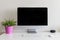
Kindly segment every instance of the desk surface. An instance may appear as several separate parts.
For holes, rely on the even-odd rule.
[[[0,40],[60,40],[60,33],[52,33],[46,32],[42,32],[40,33],[34,33],[36,34],[32,33],[13,33],[13,35],[8,35],[4,33],[5,34],[0,35]]]

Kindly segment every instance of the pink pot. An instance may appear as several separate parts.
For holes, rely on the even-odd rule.
[[[5,26],[6,34],[12,34],[13,32],[13,26],[7,26],[6,28]]]

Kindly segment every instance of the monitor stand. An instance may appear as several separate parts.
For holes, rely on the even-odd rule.
[[[37,33],[36,30],[37,29],[27,29],[27,33]]]

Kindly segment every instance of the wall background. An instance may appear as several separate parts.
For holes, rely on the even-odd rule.
[[[8,18],[13,19],[13,17],[16,21],[17,19],[17,8],[20,7],[31,7],[29,6],[34,7],[47,7],[48,9],[48,27],[39,27],[39,28],[44,30],[48,29],[46,30],[54,29],[58,29],[59,31],[60,27],[60,0],[0,0],[0,32],[4,31],[4,28],[1,24],[1,22],[5,19],[10,19]],[[34,26],[34,28],[35,28],[35,27]]]

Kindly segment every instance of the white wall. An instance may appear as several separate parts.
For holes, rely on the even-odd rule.
[[[60,12],[60,5],[58,4],[60,4],[59,0],[0,0],[0,31],[2,31],[2,29],[3,29],[1,25],[1,21],[3,21],[5,19],[10,19],[8,18],[13,19],[13,17],[16,21],[17,19],[17,7],[31,7],[29,6],[34,7],[47,7],[48,9],[48,27],[45,27],[48,29],[49,28],[50,29],[49,27],[53,27],[51,29],[53,28],[54,30],[55,27],[59,28],[60,24],[60,17],[59,19],[60,15],[59,16]]]

